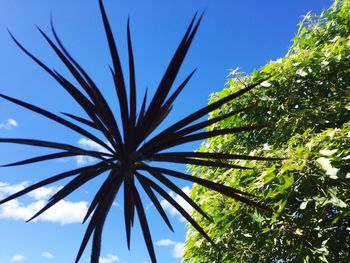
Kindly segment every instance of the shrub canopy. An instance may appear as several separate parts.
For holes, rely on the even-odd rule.
[[[191,197],[209,214],[213,215],[213,223],[202,219],[199,213],[193,212],[196,219],[201,222],[204,229],[218,244],[219,250],[212,246],[191,227],[188,232],[184,259],[190,262],[282,262],[346,262],[350,257],[350,159],[350,41],[349,37],[350,23],[349,0],[334,2],[330,8],[318,16],[308,13],[300,23],[298,32],[286,56],[270,63],[248,76],[233,72],[224,89],[210,98],[210,104],[250,84],[272,75],[262,86],[225,105],[211,114],[210,119],[249,105],[250,109],[214,125],[208,129],[226,128],[255,123],[277,123],[276,127],[247,134],[228,135],[212,138],[203,143],[199,151],[238,153],[287,157],[282,161],[261,163],[254,161],[238,161],[234,164],[250,166],[254,170],[224,170],[205,167],[191,166],[193,175],[216,181],[259,196],[265,203],[274,209],[274,213],[265,212],[245,205],[197,185],[191,190]]]

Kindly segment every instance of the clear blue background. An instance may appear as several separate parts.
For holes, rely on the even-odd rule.
[[[118,1],[106,0],[105,5],[116,39],[124,67],[127,68],[126,23],[129,14],[131,19],[132,35],[135,52],[137,82],[139,95],[148,87],[151,95],[158,83],[170,59],[195,12],[206,10],[205,16],[178,78],[178,83],[194,68],[199,67],[197,72],[175,105],[168,123],[206,104],[210,94],[223,89],[229,71],[238,67],[247,73],[285,55],[297,30],[297,24],[308,11],[318,13],[332,4],[330,0],[263,1],[223,0],[182,0]],[[34,26],[39,26],[48,32],[51,12],[58,32],[69,50],[86,69],[100,86],[112,106],[116,101],[108,66],[111,62],[99,12],[97,0],[63,0],[39,1],[1,0],[0,5],[0,92],[41,106],[55,112],[65,111],[79,113],[80,109],[66,93],[42,70],[14,45],[5,28],[10,29],[20,42],[49,65],[70,76]],[[53,262],[73,262],[85,229],[81,224],[60,224],[48,222],[26,223],[22,220],[0,219],[0,263],[9,263],[14,256],[20,254],[24,256],[23,262],[34,263]],[[38,138],[77,144],[80,136],[22,108],[0,100],[0,124],[12,117],[19,125],[10,129],[0,129],[0,137]],[[111,254],[118,256],[120,262],[137,263],[150,262],[138,223],[133,230],[131,252],[126,247],[122,207],[113,207],[105,228],[101,258]],[[26,181],[35,181],[76,166],[74,159],[66,162],[52,162],[15,168],[0,168],[0,181],[13,185]],[[185,242],[186,225],[175,217],[171,217],[176,233],[171,233],[160,219],[153,207],[147,210],[155,242],[166,238],[179,243]],[[48,151],[28,147],[2,144],[0,148],[0,164],[14,161]],[[96,180],[67,199],[71,201],[89,201],[100,181]],[[181,262],[172,256],[173,246],[155,246],[158,262]],[[80,261],[89,262],[90,245]],[[54,256],[51,260],[41,256],[42,251],[49,251]],[[186,147],[191,150],[199,145],[195,144]],[[187,186],[180,181],[180,187]],[[24,198],[23,203],[30,202]],[[145,200],[146,206],[150,200]]]

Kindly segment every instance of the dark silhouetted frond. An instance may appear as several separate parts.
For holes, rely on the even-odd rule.
[[[121,125],[117,124],[117,119],[112,110],[116,106],[110,107],[102,93],[102,88],[98,87],[92,79],[67,50],[58,35],[51,18],[52,40],[43,30],[37,28],[49,45],[76,81],[76,86],[58,72],[46,65],[29,51],[10,33],[17,46],[61,85],[82,109],[87,117],[80,117],[73,113],[62,112],[63,118],[35,105],[1,94],[0,97],[45,117],[87,138],[102,147],[103,151],[90,151],[70,144],[34,139],[0,138],[0,143],[9,143],[43,147],[60,151],[2,165],[4,167],[33,164],[54,159],[81,155],[96,158],[96,164],[64,172],[47,178],[1,200],[0,205],[19,197],[41,187],[57,182],[63,179],[72,178],[69,182],[50,198],[44,207],[28,220],[32,220],[85,184],[99,176],[106,173],[106,178],[97,190],[83,221],[88,223],[85,234],[77,254],[75,263],[79,261],[90,239],[92,238],[91,263],[98,263],[101,247],[101,241],[104,223],[111,207],[121,187],[124,191],[124,213],[127,247],[131,247],[131,232],[136,214],[138,216],[145,241],[152,263],[157,262],[148,221],[139,191],[143,190],[152,202],[169,229],[174,231],[158,197],[162,197],[167,201],[202,235],[215,247],[215,242],[205,232],[200,225],[168,192],[172,191],[177,194],[202,215],[204,220],[211,220],[209,215],[177,186],[169,179],[177,178],[201,185],[249,205],[266,210],[271,210],[260,203],[256,196],[222,184],[177,171],[149,165],[151,161],[187,164],[226,169],[251,169],[240,165],[234,160],[251,160],[266,161],[280,159],[218,152],[172,152],[170,148],[191,142],[208,139],[217,136],[243,132],[252,132],[274,125],[268,124],[260,124],[222,129],[202,130],[208,127],[249,109],[252,105],[203,121],[201,118],[261,84],[264,79],[200,109],[184,118],[174,122],[171,126],[159,132],[151,137],[170,113],[174,102],[189,82],[196,70],[194,70],[171,91],[179,71],[201,22],[203,15],[193,17],[160,82],[153,96],[147,102],[147,88],[138,113],[136,76],[134,56],[129,18],[127,22],[127,36],[129,83],[128,95],[118,51],[102,0],[98,1],[112,62],[111,71],[121,115]],[[135,186],[141,185],[140,190]]]

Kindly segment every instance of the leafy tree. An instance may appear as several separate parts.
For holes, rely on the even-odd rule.
[[[272,130],[263,130],[250,134],[227,135],[209,139],[200,146],[199,152],[206,151],[234,152],[256,155],[269,151],[271,156],[278,156],[287,158],[280,162],[258,163],[254,161],[237,161],[237,165],[249,166],[253,170],[234,170],[224,171],[218,168],[191,166],[192,174],[216,181],[254,194],[262,198],[274,209],[274,213],[263,212],[235,201],[197,185],[191,190],[191,197],[209,214],[213,215],[213,222],[202,221],[202,227],[218,244],[219,250],[212,246],[190,227],[187,237],[184,259],[191,262],[348,262],[350,255],[350,156],[350,41],[349,37],[350,23],[349,0],[334,1],[330,9],[317,16],[308,13],[300,23],[298,32],[288,53],[285,57],[270,63],[248,76],[243,76],[236,72],[223,91],[219,92],[210,98],[210,104],[266,76],[274,76],[262,83],[263,88],[258,88],[223,106],[211,114],[211,119],[246,105],[252,105],[245,113],[241,113],[211,126],[208,130],[260,122],[267,123],[276,121],[277,127]],[[192,213],[198,221],[202,218],[197,212]]]

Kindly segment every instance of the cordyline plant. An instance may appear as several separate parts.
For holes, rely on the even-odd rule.
[[[92,246],[91,263],[98,263],[100,253],[102,232],[106,217],[120,188],[124,186],[124,211],[127,245],[130,250],[130,235],[134,220],[136,209],[147,248],[152,262],[157,262],[146,215],[139,192],[135,184],[137,180],[169,228],[173,231],[171,224],[156,195],[158,194],[178,210],[210,243],[215,244],[199,225],[168,193],[159,183],[181,196],[195,209],[210,221],[209,216],[171,181],[169,177],[178,178],[201,185],[247,204],[266,209],[263,205],[259,204],[252,195],[227,186],[170,169],[152,166],[151,161],[187,164],[226,168],[249,169],[232,164],[228,160],[238,159],[257,160],[272,160],[270,158],[209,152],[177,152],[165,151],[175,146],[216,136],[241,132],[248,132],[266,127],[266,125],[247,126],[207,131],[203,131],[204,128],[244,111],[246,108],[204,121],[199,121],[200,118],[259,85],[262,81],[249,86],[210,105],[204,107],[182,119],[152,137],[150,136],[169,114],[174,101],[189,81],[195,71],[191,72],[185,80],[170,94],[170,90],[197,30],[202,18],[194,16],[171,61],[151,101],[147,104],[147,90],[144,96],[140,110],[137,114],[135,70],[129,21],[127,27],[127,38],[129,61],[129,97],[128,99],[121,64],[111,29],[102,1],[98,0],[113,64],[110,68],[114,82],[121,114],[121,124],[117,123],[114,114],[97,86],[91,78],[68,52],[57,35],[52,22],[52,32],[56,43],[52,40],[39,28],[40,32],[79,84],[80,89],[55,70],[48,67],[26,49],[11,35],[16,44],[32,59],[61,85],[83,109],[89,118],[80,117],[70,113],[63,113],[64,116],[70,118],[73,122],[32,104],[1,94],[2,98],[42,115],[88,138],[106,149],[106,151],[90,151],[68,144],[34,139],[0,138],[0,143],[11,143],[58,149],[57,153],[40,156],[5,165],[6,167],[22,165],[60,158],[83,155],[98,159],[97,163],[58,174],[36,183],[0,201],[3,204],[41,187],[69,177],[74,178],[48,200],[46,205],[27,221],[32,220],[89,181],[104,173],[109,173],[94,197],[83,221],[90,219],[75,261],[78,262],[88,242],[92,236]],[[89,129],[96,130],[105,137],[100,138],[92,134]],[[81,90],[85,91],[86,95]]]

